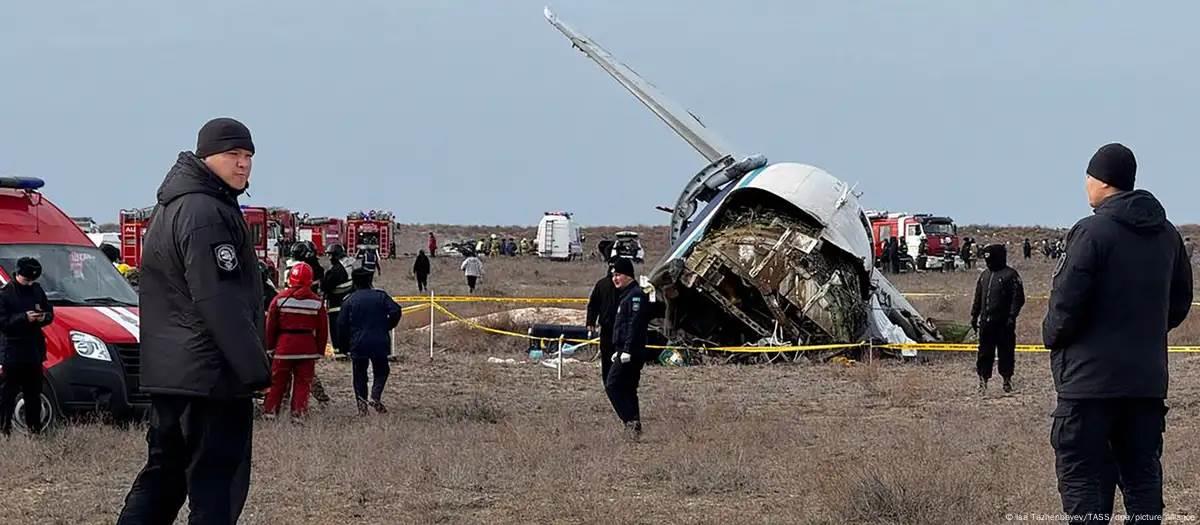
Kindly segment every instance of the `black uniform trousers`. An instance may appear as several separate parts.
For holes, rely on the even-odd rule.
[[[1065,514],[1072,516],[1071,523],[1109,523],[1107,515],[1112,513],[1115,487],[1120,484],[1127,516],[1149,518],[1131,520],[1132,523],[1160,523],[1163,510],[1161,458],[1167,408],[1162,399],[1060,399],[1054,412],[1050,440],[1054,450],[1059,491]]]
[[[147,463],[135,480],[125,502],[117,524],[172,524],[186,497],[189,507],[191,524],[236,524],[246,501],[250,480],[253,421],[253,399],[217,400],[196,397],[169,395],[152,395],[150,425],[146,438],[149,450]]]
[[[330,344],[333,348],[335,353],[343,353],[343,350],[339,348],[338,342],[340,339],[338,336],[339,333],[337,320],[340,312],[340,307],[335,310],[328,312],[328,331]]]
[[[611,364],[611,368],[605,382],[606,392],[615,411],[622,422],[627,423],[634,421],[640,421],[640,409],[638,395],[638,388],[643,365],[642,361],[636,355],[627,363],[616,362]]]
[[[380,401],[391,369],[386,355],[377,357],[353,357],[352,362],[353,384],[356,397],[362,400],[367,400],[368,390],[368,367],[370,367],[373,375],[373,381],[370,400],[375,401]]]
[[[415,275],[417,282],[419,291],[424,292],[428,290],[428,274],[417,273]]]
[[[614,352],[614,346],[611,338],[613,329],[613,326],[600,326],[599,349],[599,356],[601,363],[601,385],[607,388],[607,381],[612,365],[611,358]]]
[[[21,394],[24,400],[24,417],[26,426],[32,434],[41,431],[41,398],[43,382],[42,364],[38,362],[29,364],[17,364],[3,365],[3,386],[0,390],[0,433],[7,435],[11,433],[17,394]]]
[[[1005,321],[997,322],[991,322],[981,325],[979,331],[979,343],[977,359],[977,373],[981,378],[988,379],[992,378],[993,363],[999,353],[999,373],[1004,378],[1011,378],[1014,372],[1015,364],[1015,351],[1016,341],[1015,326],[1009,327]]]

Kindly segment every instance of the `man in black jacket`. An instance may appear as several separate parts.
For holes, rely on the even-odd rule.
[[[609,263],[606,275],[595,283],[587,304],[586,317],[586,325],[590,334],[599,333],[599,355],[602,367],[602,385],[605,385],[611,366],[611,359],[613,352],[613,325],[619,297],[619,292],[613,282],[613,264]]]
[[[1055,451],[1058,486],[1065,513],[1073,515],[1111,513],[1115,478],[1120,477],[1127,514],[1159,516],[1163,513],[1161,457],[1168,385],[1167,332],[1184,322],[1192,301],[1192,272],[1182,238],[1157,199],[1147,191],[1134,189],[1136,162],[1132,152],[1120,144],[1102,146],[1087,167],[1086,190],[1095,214],[1079,221],[1068,234],[1066,252],[1055,273],[1048,312],[1043,324],[1044,345],[1050,349],[1051,370],[1059,401],[1052,415],[1051,443]]]
[[[347,258],[347,254],[344,247],[340,244],[332,244],[325,250],[331,261],[330,269],[324,273],[321,285],[327,306],[330,334],[330,341],[336,353],[344,352],[340,345],[337,329],[337,317],[346,297],[353,291],[353,284],[344,263]]]
[[[646,338],[650,313],[649,299],[637,283],[632,262],[624,258],[617,258],[614,263],[612,280],[619,294],[618,305],[614,315],[612,367],[606,379],[606,392],[630,439],[637,440],[642,432],[639,401],[637,392],[646,351]]]
[[[158,190],[157,203],[145,237],[140,295],[142,319],[141,388],[151,395],[152,412],[148,434],[148,460],[130,490],[118,523],[172,523],[186,497],[192,523],[234,523],[241,513],[249,487],[252,443],[253,393],[269,386],[269,364],[264,348],[262,286],[254,248],[236,198],[248,187],[254,147],[249,130],[237,120],[223,118],[210,121],[199,132],[195,153],[183,151]]]
[[[420,250],[415,260],[412,271],[417,281],[419,292],[428,292],[428,277],[431,272],[431,263],[429,257],[426,256],[424,250]]]
[[[37,280],[41,275],[42,267],[36,259],[25,257],[18,260],[14,280],[0,288],[0,371],[3,387],[0,391],[0,433],[7,436],[11,433],[17,393],[21,393],[25,401],[24,408],[25,424],[30,433],[41,432],[41,400],[43,377],[43,364],[46,354],[46,344],[42,328],[52,323],[54,317],[53,310]]]
[[[994,244],[984,248],[982,254],[987,268],[978,278],[971,314],[971,326],[979,333],[979,349],[977,357],[977,370],[980,393],[985,393],[993,370],[993,363],[999,353],[999,372],[1003,379],[1003,388],[1006,393],[1013,390],[1011,379],[1014,372],[1016,336],[1015,332],[1017,319],[1026,299],[1021,278],[1015,270],[1007,265],[1006,246],[999,244]]]

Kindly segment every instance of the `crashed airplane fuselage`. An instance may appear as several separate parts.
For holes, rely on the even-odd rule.
[[[681,108],[588,37],[571,28],[546,9],[546,19],[705,157],[710,163],[686,184],[671,211],[671,251],[650,271],[650,282],[666,304],[664,333],[673,343],[715,345],[762,345],[845,343],[869,340],[893,343],[930,342],[940,338],[935,328],[875,269],[870,223],[853,188],[819,168],[797,163],[769,163],[762,155],[742,155],[728,148],[690,112]]]

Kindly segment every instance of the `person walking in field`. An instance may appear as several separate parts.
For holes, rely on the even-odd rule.
[[[431,262],[422,249],[418,254],[414,262],[412,272],[417,282],[419,292],[428,292],[428,277],[431,272]]]
[[[473,252],[461,263],[460,268],[464,273],[470,294],[475,292],[479,277],[483,277],[484,271],[482,262]]]
[[[341,340],[340,347],[346,349],[352,359],[353,386],[359,415],[366,415],[370,407],[380,413],[388,412],[382,400],[382,395],[390,373],[388,358],[391,353],[391,332],[401,320],[402,311],[398,304],[384,291],[373,288],[373,272],[360,267],[351,273],[355,289],[343,303],[338,318],[338,336]],[[373,380],[368,398],[368,367],[372,370]]]

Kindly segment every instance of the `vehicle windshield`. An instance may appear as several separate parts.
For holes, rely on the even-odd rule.
[[[924,232],[928,235],[951,235],[955,234],[955,229],[953,223],[937,223],[932,222],[923,224]]]
[[[98,248],[89,246],[10,244],[0,246],[0,266],[10,278],[15,275],[17,261],[23,257],[35,257],[44,269],[38,282],[44,290],[49,301],[56,305],[81,306],[136,306],[138,302],[137,294]]]

